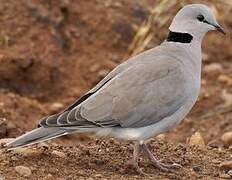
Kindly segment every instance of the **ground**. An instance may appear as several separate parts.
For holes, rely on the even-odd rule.
[[[58,112],[82,95],[92,87],[117,65],[131,56],[130,46],[140,26],[150,16],[152,8],[159,3],[154,0],[120,0],[116,1],[108,0],[103,1],[97,0],[88,1],[84,0],[65,0],[53,1],[38,0],[28,1],[0,0],[0,138],[8,138],[15,137],[37,126],[37,123],[41,117]],[[231,117],[232,113],[232,69],[231,60],[232,54],[230,32],[232,21],[230,17],[232,5],[224,3],[224,1],[190,1],[208,3],[215,12],[217,19],[226,28],[227,36],[214,32],[208,34],[203,43],[202,87],[198,101],[184,122],[176,128],[171,130],[160,138],[154,138],[149,143],[150,147],[158,157],[168,162],[175,161],[184,167],[171,173],[162,172],[151,166],[142,155],[140,165],[150,175],[146,177],[138,175],[127,162],[131,159],[133,149],[130,143],[126,144],[112,139],[98,139],[81,135],[74,135],[58,139],[48,144],[32,147],[37,152],[26,156],[14,151],[7,151],[3,148],[0,152],[0,175],[6,179],[97,179],[145,179],[149,178],[158,179],[216,179],[220,177],[229,178],[228,169],[220,168],[220,164],[231,159],[231,148],[222,142],[221,137],[225,132],[232,131]],[[181,5],[179,1],[174,6],[163,9],[161,14],[155,19],[150,31],[154,34],[150,42],[146,45],[146,49],[156,46],[164,40],[168,32],[167,28],[171,19]],[[199,132],[206,144],[203,148],[191,144],[189,139],[195,132]],[[32,173],[29,177],[25,177],[16,172],[15,167],[20,165],[29,167]],[[62,153],[65,157],[58,157],[53,155],[54,150]],[[168,17],[167,23],[162,24],[162,20]]]

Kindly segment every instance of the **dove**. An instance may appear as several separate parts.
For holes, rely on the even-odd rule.
[[[225,34],[224,29],[219,25],[209,7],[202,4],[189,4],[180,9],[173,19],[169,28],[169,32],[167,38],[160,45],[128,59],[114,69],[94,87],[66,109],[59,113],[45,117],[41,119],[37,128],[15,139],[6,145],[14,148],[26,146],[69,134],[76,133],[91,133],[98,137],[104,136],[134,143],[133,162],[134,167],[139,173],[144,174],[138,164],[138,159],[141,152],[146,156],[154,166],[161,170],[167,171],[179,165],[175,164],[165,164],[156,157],[149,149],[146,144],[152,138],[178,125],[186,116],[190,112],[198,97],[200,89],[201,81],[202,50],[201,49],[202,40],[208,31],[215,30]]]

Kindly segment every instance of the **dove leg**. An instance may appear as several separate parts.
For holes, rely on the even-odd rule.
[[[147,174],[143,172],[141,168],[140,168],[138,164],[139,157],[140,151],[141,153],[141,148],[140,144],[136,142],[134,146],[133,157],[133,165],[137,172],[143,175],[147,175]]]
[[[145,144],[141,144],[140,146],[143,151],[143,152],[148,158],[152,163],[153,165],[163,171],[170,171],[171,168],[179,168],[182,166],[180,165],[175,163],[171,164],[165,164],[161,162],[163,161],[158,160],[152,153]]]

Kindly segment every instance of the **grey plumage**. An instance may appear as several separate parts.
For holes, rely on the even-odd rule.
[[[192,82],[191,76],[186,76],[187,73],[184,65],[177,57],[173,56],[171,50],[164,55],[164,50],[168,49],[169,45],[164,43],[158,47],[145,52],[128,60],[120,65],[101,81],[91,90],[84,96],[88,98],[83,98],[72,105],[63,112],[50,116],[44,118],[40,121],[40,125],[49,131],[53,127],[60,127],[56,129],[64,134],[68,134],[70,130],[77,130],[83,128],[95,128],[99,129],[100,128],[118,127],[127,128],[138,128],[148,126],[154,124],[168,116],[170,116],[177,111],[180,107],[184,105],[189,96],[189,91],[193,88],[189,82]],[[175,48],[174,53],[181,53],[182,50],[177,47]],[[25,143],[29,143],[31,142],[25,139]],[[18,144],[14,143],[12,144],[18,146]],[[47,138],[51,138],[50,134]],[[41,140],[45,140],[44,136]]]
[[[191,37],[188,43],[183,43],[174,40],[170,42],[165,40],[159,47],[151,49],[131,58],[118,66],[111,72],[92,89],[73,104],[62,112],[42,119],[39,124],[40,127],[24,135],[17,138],[12,142],[8,144],[14,147],[29,145],[60,136],[76,132],[93,132],[101,136],[111,136],[119,139],[128,140],[139,142],[140,146],[135,145],[135,152],[139,152],[137,148],[143,148],[150,158],[153,158],[143,143],[146,140],[167,130],[180,123],[189,112],[196,101],[200,90],[201,66],[201,41],[205,34],[210,30],[217,30],[224,32],[215,19],[207,6],[198,4],[186,6],[177,13],[169,29],[177,34],[184,33]],[[165,168],[161,166],[160,162],[156,162],[156,166]],[[136,156],[133,161],[137,161]],[[134,167],[138,168],[137,163]]]
[[[47,140],[64,135],[67,131],[59,129],[60,128],[50,128],[48,129],[41,127],[38,128],[33,130],[32,131],[25,134],[21,136],[18,139],[14,140],[14,146],[17,147],[22,147],[22,146],[35,144],[42,141]]]

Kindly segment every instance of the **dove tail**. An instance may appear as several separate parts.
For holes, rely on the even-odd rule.
[[[22,147],[31,145],[48,140],[61,136],[65,135],[70,133],[70,131],[69,131],[55,127],[49,128],[40,127],[38,128],[33,130],[23,135],[18,137],[11,142],[10,142],[5,146],[10,146],[11,150],[12,149],[19,147]]]

